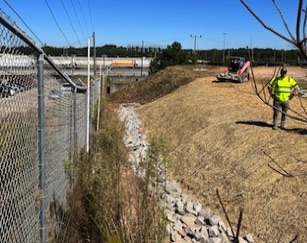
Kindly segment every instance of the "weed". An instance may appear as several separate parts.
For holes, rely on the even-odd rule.
[[[63,161],[64,167],[64,169],[70,184],[74,183],[73,182],[74,168],[72,161],[68,159],[66,159]]]
[[[128,152],[123,143],[123,138],[125,131],[124,124],[119,122],[117,114],[112,106],[102,99],[101,103],[103,119],[100,119],[100,130],[92,136],[90,153],[89,155],[82,151],[79,156],[78,161],[74,169],[75,181],[74,189],[69,196],[69,210],[66,211],[61,233],[57,238],[56,242],[79,242],[83,241],[96,242],[118,243],[161,242],[163,237],[162,228],[165,225],[162,218],[162,213],[158,206],[159,199],[158,194],[149,193],[148,189],[150,184],[157,180],[157,175],[154,163],[158,164],[159,151],[163,151],[164,145],[161,143],[151,147],[148,157],[143,161],[146,171],[146,178],[139,178],[131,172],[128,160]],[[66,168],[69,173],[71,169],[68,162]]]

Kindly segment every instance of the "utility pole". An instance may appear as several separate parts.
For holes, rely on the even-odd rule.
[[[226,33],[223,33],[224,38],[223,39],[223,65],[225,65],[225,39]]]
[[[252,35],[251,37],[250,43],[251,55],[251,60],[249,61],[253,62],[254,58],[254,54],[252,42]]]
[[[95,78],[97,74],[96,73],[96,53],[95,38],[95,32],[93,32],[93,47],[94,53],[93,54],[94,68],[93,66],[94,72],[94,73]]]
[[[72,55],[71,58],[71,65],[72,77],[74,74],[75,60],[75,58],[74,60],[75,55]]]
[[[143,55],[144,41],[142,41],[142,47],[141,51],[142,49],[141,54],[141,78],[143,74]]]
[[[194,49],[193,53],[195,56],[196,52],[196,42],[197,38],[202,38],[202,35],[196,36],[198,35],[194,35],[194,37],[191,33],[190,37],[193,38],[194,38]]]

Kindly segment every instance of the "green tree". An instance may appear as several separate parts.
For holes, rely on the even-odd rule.
[[[150,67],[149,74],[153,74],[163,69],[168,66],[186,64],[188,59],[188,57],[187,52],[183,51],[182,48],[181,44],[178,42],[174,42],[173,44],[169,46],[165,49],[151,62]]]

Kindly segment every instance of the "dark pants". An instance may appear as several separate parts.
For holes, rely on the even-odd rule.
[[[278,115],[282,110],[281,121],[281,126],[284,127],[286,118],[286,114],[289,108],[289,101],[282,102],[275,99],[274,98],[273,107],[273,126],[276,127],[277,127],[278,121]]]

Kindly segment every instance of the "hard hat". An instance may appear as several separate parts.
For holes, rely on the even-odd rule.
[[[285,73],[287,73],[287,68],[286,67],[282,67],[280,72]]]

